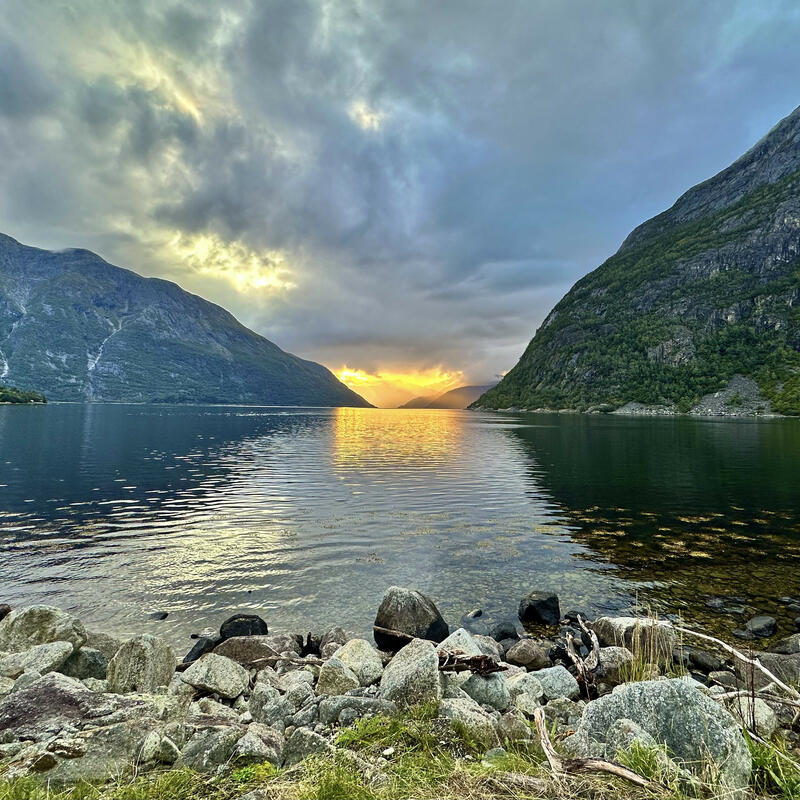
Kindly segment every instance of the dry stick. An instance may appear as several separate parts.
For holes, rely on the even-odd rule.
[[[758,658],[750,658],[732,646],[717,638],[680,626],[675,626],[675,630],[716,644],[742,661],[755,667],[762,671],[770,680],[794,698],[800,699],[800,693],[796,690],[782,681],[769,670],[761,664]]]
[[[749,690],[735,690],[720,694],[710,695],[715,699],[730,699],[746,697],[748,698],[757,697],[772,702],[800,709],[800,702],[759,690],[754,693]]]
[[[594,671],[599,667],[600,655],[600,644],[596,633],[588,628],[585,622],[579,613],[577,619],[580,627],[583,632],[589,636],[592,643],[592,652],[585,660],[585,665],[590,671]]]
[[[557,774],[576,772],[596,771],[605,772],[627,780],[637,785],[655,792],[664,793],[666,788],[623,766],[616,763],[594,758],[564,759],[557,753],[550,740],[546,727],[544,712],[541,707],[535,710],[534,719],[539,736],[541,746],[553,772]]]

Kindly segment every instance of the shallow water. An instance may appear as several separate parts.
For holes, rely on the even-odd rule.
[[[751,608],[780,615],[783,634],[793,631],[793,613],[776,598],[800,593],[800,420],[739,421],[433,411],[97,405],[52,405],[45,407],[0,407],[0,603],[47,602],[70,608],[97,627],[112,631],[147,631],[171,636],[176,642],[242,608],[261,612],[275,630],[306,630],[336,623],[366,634],[386,585],[412,585],[432,595],[451,623],[476,606],[486,610],[484,619],[513,616],[520,596],[534,587],[554,589],[564,607],[596,612],[646,604],[725,632],[742,620],[711,614],[703,604],[708,593],[740,595]],[[155,609],[170,612],[163,622],[146,619]]]

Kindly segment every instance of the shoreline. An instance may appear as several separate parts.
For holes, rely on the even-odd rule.
[[[655,617],[601,617],[588,622],[573,612],[563,613],[556,594],[534,590],[521,599],[516,617],[496,623],[488,636],[446,623],[432,599],[414,590],[389,586],[375,616],[372,641],[350,636],[340,627],[305,634],[271,632],[265,619],[249,613],[231,615],[218,629],[201,633],[183,657],[164,640],[146,633],[125,640],[89,630],[72,615],[50,606],[0,607],[0,780],[32,779],[54,787],[106,781],[121,774],[186,770],[227,781],[238,770],[266,764],[272,780],[288,771],[345,757],[366,785],[383,786],[398,765],[391,742],[376,754],[360,740],[377,726],[434,725],[445,750],[462,748],[453,768],[462,769],[465,758],[505,758],[510,752],[541,753],[544,722],[565,758],[625,759],[631,747],[668,745],[669,767],[688,781],[705,780],[712,765],[729,790],[744,791],[753,769],[742,728],[766,737],[780,735],[793,747],[800,737],[794,732],[790,683],[800,683],[800,634],[793,634],[759,657],[769,673],[748,669],[745,656],[722,641]],[[675,714],[690,715],[692,725],[714,731],[701,773],[689,756],[698,743],[668,729]],[[591,722],[598,713],[620,736],[612,740]]]

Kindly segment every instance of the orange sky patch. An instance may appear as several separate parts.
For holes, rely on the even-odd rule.
[[[394,370],[382,370],[372,373],[346,365],[334,371],[340,380],[374,405],[386,408],[392,408],[403,404],[413,398],[421,396],[437,396],[463,384],[464,376],[462,371],[447,371],[440,367],[423,370],[398,371]]]

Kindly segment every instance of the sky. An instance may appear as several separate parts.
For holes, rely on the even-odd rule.
[[[0,0],[0,230],[25,243],[53,249],[84,247],[144,275],[167,278],[233,312],[241,321],[290,352],[322,362],[377,405],[394,405],[460,385],[491,383],[514,365],[548,311],[576,280],[610,256],[633,227],[672,204],[683,191],[725,167],[800,103],[800,5],[794,0],[604,0],[224,0]]]

